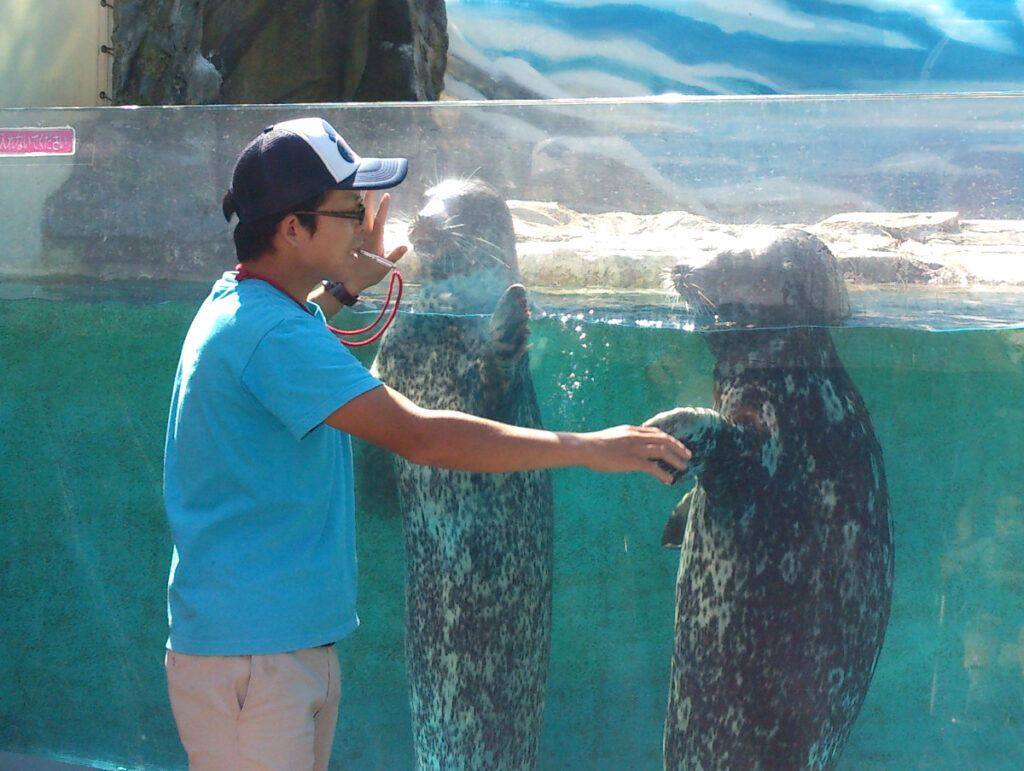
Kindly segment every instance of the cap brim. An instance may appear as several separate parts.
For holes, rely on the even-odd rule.
[[[358,159],[358,167],[355,173],[333,187],[337,189],[378,189],[389,188],[397,185],[405,179],[408,167],[408,160],[404,158],[363,158]]]

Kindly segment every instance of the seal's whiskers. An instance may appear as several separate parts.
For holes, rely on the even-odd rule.
[[[682,284],[678,286],[678,291],[683,301],[694,313],[710,315],[714,312],[716,305],[714,301],[698,286],[694,284]]]

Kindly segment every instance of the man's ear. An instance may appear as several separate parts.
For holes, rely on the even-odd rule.
[[[297,215],[293,214],[286,214],[278,224],[275,234],[275,238],[282,238],[289,246],[294,246],[298,245],[300,239],[309,237],[309,232],[302,224]]]

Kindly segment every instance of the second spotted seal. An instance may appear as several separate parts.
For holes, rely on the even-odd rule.
[[[701,268],[678,266],[672,275],[677,289],[709,325],[704,335],[714,357],[714,409],[682,408],[657,415],[648,422],[680,438],[694,454],[690,469],[698,483],[676,508],[666,533],[681,549],[676,588],[674,648],[664,739],[665,768],[822,769],[835,765],[861,707],[878,660],[888,620],[893,584],[893,540],[882,454],[865,402],[840,360],[827,327],[849,316],[847,292],[834,257],[820,240],[802,231],[788,230],[758,248],[721,253]]]
[[[553,532],[552,491],[549,473],[476,474],[415,465],[395,458],[406,552],[406,650],[416,762],[419,769],[527,769],[534,768],[542,725],[550,639]],[[519,425],[540,428],[540,413],[531,378],[527,351],[529,313],[526,292],[519,282],[511,215],[505,202],[488,186],[472,180],[449,180],[430,189],[409,234],[420,265],[423,286],[416,313],[400,315],[383,339],[374,366],[380,378],[424,407],[458,410]]]

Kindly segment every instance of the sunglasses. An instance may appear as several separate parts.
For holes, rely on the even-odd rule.
[[[348,219],[355,220],[360,225],[364,223],[366,210],[362,205],[360,208],[352,211],[336,211],[326,210],[304,211],[293,211],[294,214],[319,215],[343,219]]]

